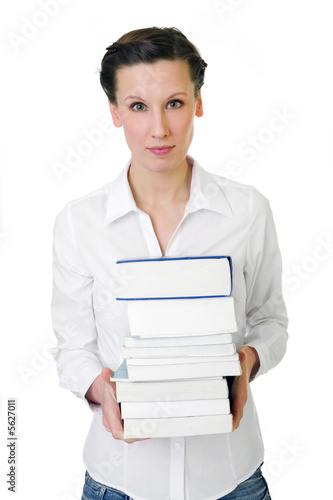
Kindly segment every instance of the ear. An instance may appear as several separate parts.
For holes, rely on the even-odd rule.
[[[197,99],[196,109],[195,116],[199,117],[203,116],[203,107],[201,93],[199,90],[199,95]]]
[[[109,106],[113,122],[113,123],[115,127],[122,127],[122,123],[119,117],[117,112],[117,108],[109,101]]]

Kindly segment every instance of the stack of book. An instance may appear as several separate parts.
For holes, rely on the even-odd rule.
[[[232,418],[226,377],[240,375],[241,371],[238,354],[232,340],[232,332],[237,330],[232,292],[232,262],[229,256],[205,256],[199,257],[123,260],[117,262],[126,283],[116,300],[126,300],[130,331],[122,350],[124,361],[111,380],[116,382],[116,391],[124,426],[124,438],[170,437],[232,432]]]

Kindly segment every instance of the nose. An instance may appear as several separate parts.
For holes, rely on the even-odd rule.
[[[160,139],[165,137],[169,135],[169,130],[168,121],[164,111],[162,110],[157,110],[159,111],[155,111],[152,113],[151,122],[151,133],[152,137],[158,138]]]

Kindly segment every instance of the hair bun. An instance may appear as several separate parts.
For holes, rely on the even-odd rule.
[[[118,52],[117,51],[117,45],[118,45],[116,42],[114,43],[105,49],[109,52],[112,53]]]

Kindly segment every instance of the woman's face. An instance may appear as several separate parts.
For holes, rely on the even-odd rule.
[[[186,156],[193,137],[194,125],[194,117],[203,115],[201,96],[195,100],[194,91],[194,85],[191,80],[187,62],[179,60],[173,61],[161,60],[151,64],[142,63],[129,67],[120,68],[117,72],[117,106],[110,105],[113,122],[116,127],[124,127],[125,138],[132,154],[131,166],[135,168],[143,168],[153,171],[171,171],[186,161]]]

